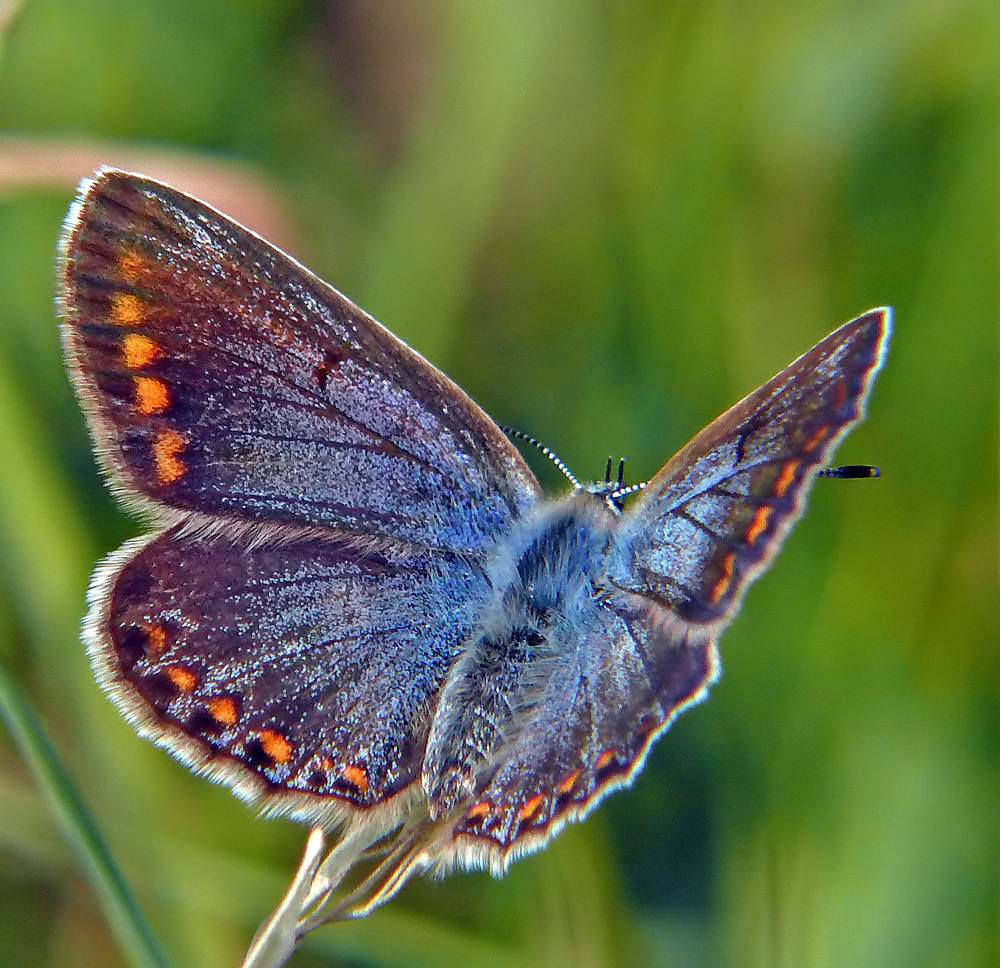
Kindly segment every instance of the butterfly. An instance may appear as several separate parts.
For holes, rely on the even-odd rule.
[[[498,874],[637,775],[651,745],[681,711],[702,700],[720,672],[717,639],[802,512],[807,491],[845,433],[860,421],[890,336],[890,310],[874,309],[845,324],[709,425],[639,490],[610,479],[550,500],[509,438],[463,390],[349,300],[261,238],[191,196],[139,175],[104,168],[82,184],[61,240],[59,300],[66,357],[104,471],[121,500],[156,523],[153,532],[128,542],[97,568],[90,590],[84,638],[99,682],[138,732],[262,809],[339,831],[347,861],[378,847],[385,859],[365,885],[352,913],[362,914],[389,898],[416,870],[485,867]]]

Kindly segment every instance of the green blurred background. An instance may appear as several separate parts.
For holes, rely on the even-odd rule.
[[[233,966],[285,886],[305,833],[290,821],[267,821],[134,735],[95,686],[77,634],[92,563],[140,529],[108,497],[63,369],[52,307],[55,242],[76,181],[103,161],[167,178],[273,237],[453,376],[496,418],[542,438],[583,478],[602,475],[607,455],[627,454],[630,480],[651,475],[692,433],[843,321],[874,305],[893,304],[897,331],[867,419],[837,457],[882,466],[880,482],[819,482],[805,518],[722,642],[726,673],[707,704],[685,715],[655,749],[637,783],[496,882],[481,873],[418,881],[366,921],[320,930],[293,966],[491,965],[947,968],[996,965],[998,633],[997,6],[988,0],[900,0],[748,3],[563,0],[282,1],[26,0],[0,6],[0,666],[32,704],[175,966]],[[0,728],[0,965],[125,965],[95,889],[10,735]],[[553,490],[564,484],[544,465],[537,472]]]

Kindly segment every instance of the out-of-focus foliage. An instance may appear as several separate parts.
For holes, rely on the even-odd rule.
[[[997,16],[989,0],[737,4],[536,0],[289,3],[285,0],[28,0],[0,8],[0,664],[31,701],[175,966],[233,966],[285,884],[305,831],[288,821],[258,821],[245,806],[135,736],[95,686],[77,632],[92,563],[141,527],[118,510],[101,482],[62,364],[52,305],[55,242],[77,178],[98,161],[240,172],[271,190],[295,253],[458,380],[495,418],[543,438],[583,477],[601,475],[607,455],[627,454],[631,480],[653,473],[693,432],[841,322],[876,304],[895,306],[896,335],[866,421],[838,456],[881,465],[879,482],[819,482],[807,515],[723,642],[725,675],[707,705],[685,715],[655,749],[639,781],[496,883],[480,873],[417,881],[367,921],[322,930],[292,964],[369,966],[488,965],[961,968],[995,963],[997,732]],[[6,733],[0,732],[0,964],[24,966],[123,964],[93,883],[59,832],[50,806]]]

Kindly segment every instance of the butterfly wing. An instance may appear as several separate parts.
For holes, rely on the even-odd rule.
[[[654,604],[626,594],[608,594],[575,627],[577,634],[531,703],[516,708],[508,742],[480,790],[429,853],[428,863],[446,865],[455,860],[467,866],[487,866],[499,874],[513,858],[541,847],[569,820],[581,819],[611,791],[629,783],[642,766],[650,745],[685,708],[702,700],[719,672],[715,641],[706,633],[689,629]]]
[[[662,605],[685,622],[721,626],[732,620],[746,588],[768,564],[803,511],[805,499],[816,473],[827,463],[840,439],[863,418],[870,387],[883,362],[891,329],[890,310],[878,308],[848,322],[708,426],[664,466],[624,515],[619,541],[624,552],[613,580],[617,586]]]
[[[202,203],[157,182],[121,171],[105,170],[85,185],[69,216],[62,243],[60,298],[68,358],[102,463],[119,492],[170,523],[179,511],[240,521],[320,526],[454,550],[479,551],[537,498],[539,487],[520,455],[490,418],[455,384],[334,289],[257,236]]]
[[[419,773],[435,695],[474,618],[474,608],[462,608],[487,594],[481,571],[460,557],[400,546],[380,551],[330,536],[255,544],[221,535],[194,535],[175,528],[128,544],[104,565],[92,589],[86,636],[99,679],[134,726],[189,765],[231,785],[245,799],[264,799],[270,809],[314,821],[340,820],[354,808],[371,808],[388,802],[408,788]]]

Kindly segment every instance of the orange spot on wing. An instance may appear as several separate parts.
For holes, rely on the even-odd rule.
[[[167,648],[167,636],[166,631],[163,626],[150,623],[145,625],[146,639],[146,652],[147,656],[154,657],[162,653]]]
[[[166,668],[166,674],[175,687],[182,693],[187,694],[191,693],[198,684],[198,677],[196,673],[186,667],[179,665],[174,665]]]
[[[117,260],[120,272],[125,279],[133,283],[148,272],[148,263],[145,257],[135,249],[127,248],[120,253]]]
[[[470,807],[466,814],[466,819],[474,819],[487,816],[493,812],[493,805],[488,801],[482,801]]]
[[[321,767],[326,770],[331,770],[334,766],[333,760],[326,756],[323,756],[319,762]]]
[[[616,751],[613,749],[602,751],[594,765],[595,770],[600,771],[610,764],[616,757]]]
[[[782,469],[776,482],[774,488],[774,492],[777,497],[783,497],[793,482],[795,477],[796,472],[801,462],[798,458],[786,463]]]
[[[366,772],[362,767],[351,764],[346,764],[342,769],[342,774],[345,780],[346,780],[363,794],[367,793],[369,788],[369,781]]]
[[[157,482],[161,485],[168,485],[174,483],[185,475],[187,471],[187,466],[179,456],[186,446],[186,442],[180,433],[170,428],[159,432],[153,444],[153,454],[156,467]]]
[[[538,814],[545,802],[546,798],[544,794],[540,793],[530,798],[521,808],[518,814],[519,821],[524,822],[530,821]]]
[[[581,769],[576,769],[565,778],[557,787],[557,794],[564,795],[571,793],[581,773]]]
[[[146,313],[145,307],[140,299],[132,293],[118,291],[112,294],[110,302],[110,314],[112,321],[118,325],[127,326],[135,326],[144,321]]]
[[[752,522],[745,535],[746,544],[753,545],[760,536],[766,530],[773,508],[769,505],[761,505],[755,513]]]
[[[258,735],[258,739],[265,753],[277,764],[285,764],[290,760],[292,752],[292,745],[285,736],[273,729],[264,729]]]
[[[709,597],[711,604],[717,604],[730,586],[733,574],[736,554],[735,551],[730,551],[724,557],[721,564],[721,574],[710,592]]]
[[[803,452],[807,454],[811,453],[829,434],[830,427],[825,425],[818,428],[806,442],[803,446]]]
[[[147,366],[160,355],[161,349],[153,340],[146,336],[135,333],[128,333],[122,343],[122,356],[127,369],[140,369]]]
[[[162,413],[170,405],[170,395],[166,384],[156,378],[139,376],[133,378],[135,386],[136,410],[143,415]]]
[[[227,726],[231,726],[236,723],[238,716],[238,712],[236,703],[232,697],[220,697],[209,700],[208,705],[209,712],[214,719],[221,724]]]

